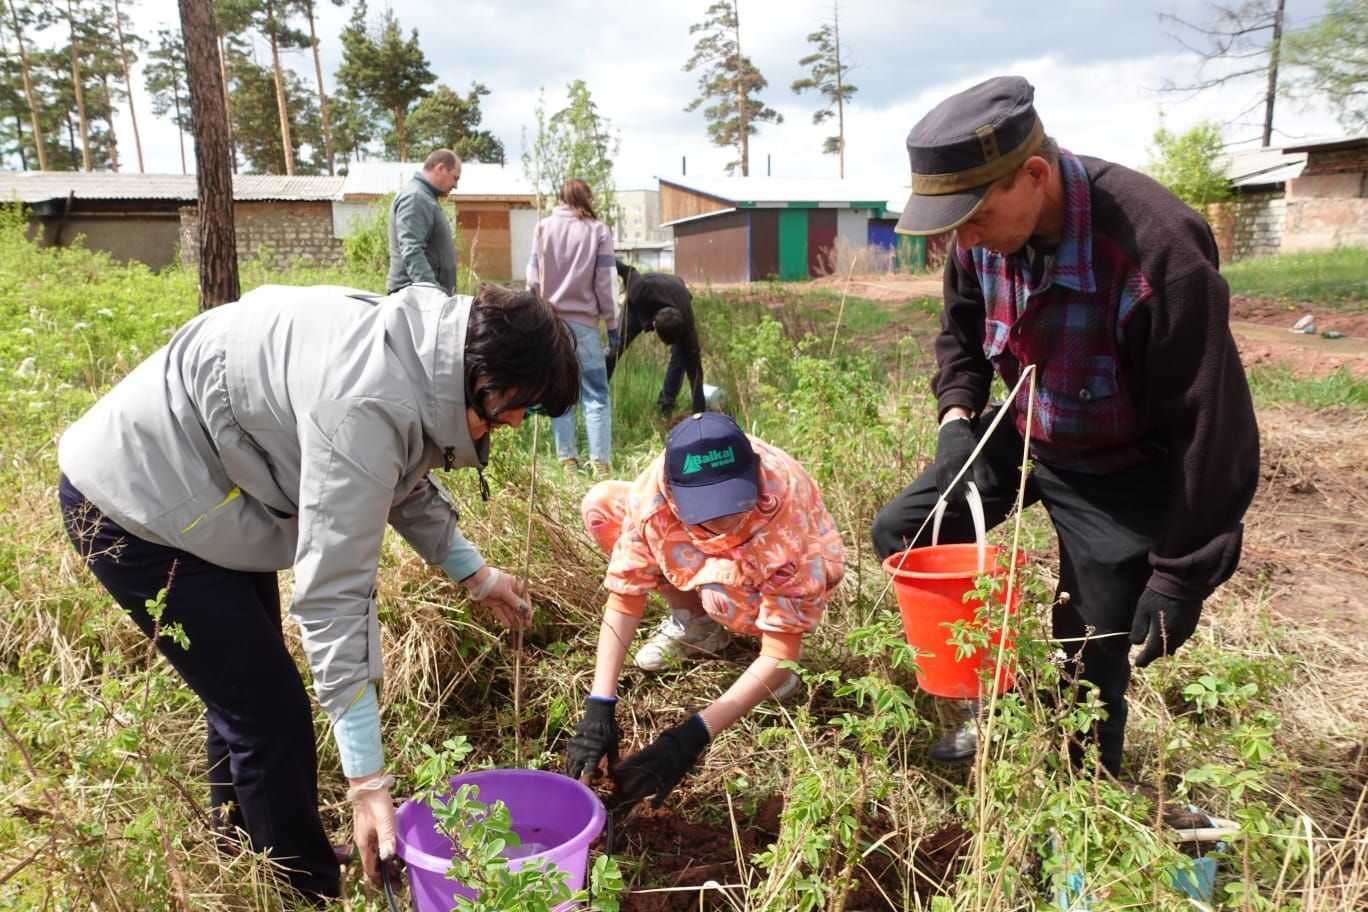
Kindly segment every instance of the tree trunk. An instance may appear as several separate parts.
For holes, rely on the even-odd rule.
[[[838,138],[839,162],[839,177],[844,180],[845,143],[844,126],[844,105],[843,76],[839,24],[839,5],[833,8],[833,30],[837,92]]]
[[[213,12],[212,0],[178,0],[187,66],[187,76],[197,166],[200,309],[204,310],[239,299],[239,286],[227,119]]]
[[[404,117],[404,110],[402,105],[397,105],[394,110],[396,133],[396,139],[399,162],[408,162],[407,155],[406,132]]]
[[[139,128],[137,123],[133,92],[131,86],[131,77],[124,36],[122,30],[120,9],[117,0],[113,0],[114,8],[114,18],[116,27],[121,63],[127,94],[130,118],[135,142],[135,148],[138,161],[139,173],[145,173],[144,160],[141,145]]]
[[[107,74],[101,74],[101,82],[104,89],[107,103],[107,121],[109,125],[111,168],[112,172],[119,173],[120,165],[118,153],[118,142],[114,122],[114,113]]]
[[[218,64],[222,87],[223,103],[227,125],[230,158],[233,174],[237,172],[237,159],[232,117],[232,109],[228,79],[226,71],[226,36],[221,33],[217,33],[218,51]]]
[[[16,136],[16,147],[17,153],[20,159],[21,171],[28,171],[28,162],[26,152],[24,145],[23,128],[23,119],[17,111],[13,115],[15,120]]]
[[[174,55],[171,59],[173,100],[176,113],[176,121],[178,132],[180,156],[183,176],[188,173],[185,150],[185,131],[183,127],[184,119],[179,101],[180,80],[175,67]]]
[[[1265,111],[1262,138],[1262,146],[1267,149],[1271,143],[1274,108],[1277,89],[1280,46],[1284,21],[1284,12],[1285,0],[1278,0],[1273,23],[1273,34],[1270,50],[1270,57],[1268,69]]]
[[[88,172],[92,170],[92,165],[89,135],[79,60],[79,49],[75,26],[74,11],[72,0],[66,0],[71,39],[71,67],[82,149],[82,169]]]
[[[747,94],[745,88],[745,65],[741,47],[739,24],[739,12],[735,0],[732,1],[736,56],[735,67],[737,91],[739,147],[741,161],[742,177],[749,175],[749,148],[747,122]]]
[[[267,0],[268,32],[267,36],[271,52],[274,77],[286,175],[294,175],[294,162],[286,96],[277,36],[275,30],[275,0]]]
[[[331,145],[330,126],[327,101],[324,85],[318,41],[316,34],[312,0],[305,0],[305,9],[309,24],[312,51],[315,65],[325,154],[328,174],[333,176],[334,172],[333,154]]]
[[[31,119],[39,171],[47,170],[45,142],[33,93],[28,62],[24,44],[24,37],[18,18],[14,0],[9,0],[9,8],[16,37],[21,66],[22,79]]]

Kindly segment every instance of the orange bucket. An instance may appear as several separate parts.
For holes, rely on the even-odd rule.
[[[959,648],[949,642],[949,626],[958,621],[974,622],[983,601],[969,597],[981,572],[1006,580],[1008,569],[997,564],[998,546],[985,544],[981,501],[970,483],[969,504],[979,542],[966,544],[935,544],[913,548],[888,556],[881,567],[893,577],[893,585],[907,642],[918,650],[916,677],[920,688],[934,695],[954,699],[979,699],[985,687],[980,676],[985,667],[992,677],[998,644],[1002,641],[1002,631],[990,632],[990,650],[976,650],[958,659]],[[1010,687],[1015,679],[1008,668],[998,678],[998,694]],[[933,543],[937,539],[944,506],[941,502],[933,531]],[[1009,616],[1015,615],[1017,596],[1014,590],[1008,609]],[[1008,628],[1006,649],[1012,650],[1012,632]],[[1024,552],[1016,552],[1016,565],[1024,563]]]

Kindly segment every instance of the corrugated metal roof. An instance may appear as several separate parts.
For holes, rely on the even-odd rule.
[[[190,202],[197,198],[197,179],[195,175],[167,175],[100,172],[25,171],[20,172],[0,171],[0,200],[18,199],[29,204],[65,199],[73,193],[77,198],[111,200],[174,200]],[[307,201],[332,200],[338,197],[343,181],[342,177],[310,176],[240,175],[233,176],[234,199],[242,201],[281,200],[290,201]]]
[[[1305,153],[1291,154],[1281,149],[1269,148],[1231,150],[1226,167],[1226,175],[1235,188],[1246,188],[1281,183],[1294,179],[1300,175],[1305,166],[1307,158]]]
[[[658,177],[659,181],[736,204],[771,205],[780,206],[795,202],[837,205],[855,203],[883,202],[897,196],[897,189],[882,181],[875,182],[850,179],[745,177]],[[898,208],[907,197],[904,190]]]
[[[451,197],[455,199],[474,197],[518,197],[530,200],[535,197],[535,189],[523,174],[520,165],[516,167],[472,162],[462,164],[461,178]],[[421,167],[421,162],[366,161],[349,165],[349,171],[341,190],[341,198],[374,197],[394,192],[402,188]]]

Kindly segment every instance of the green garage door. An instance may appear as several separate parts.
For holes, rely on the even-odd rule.
[[[809,276],[808,259],[808,215],[806,209],[783,209],[778,211],[779,275],[781,280],[792,281],[805,279]]]

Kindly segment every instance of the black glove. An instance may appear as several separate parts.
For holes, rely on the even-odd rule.
[[[967,419],[950,419],[939,429],[935,465],[937,491],[945,497],[947,501],[962,496],[965,483],[972,480],[982,492],[984,485],[979,477],[982,462],[976,463],[951,490],[950,483],[965,465],[977,443],[971,421]]]
[[[606,755],[610,772],[617,765],[620,733],[615,717],[616,699],[590,696],[587,702],[585,715],[575,728],[575,732],[570,741],[568,752],[567,773],[570,777],[578,779],[587,774],[592,778],[597,772],[600,761]]]
[[[629,806],[654,793],[652,805],[658,808],[666,797],[693,767],[711,739],[706,726],[699,715],[695,714],[684,722],[662,733],[655,742],[625,759],[612,773],[614,783],[613,802],[614,808]]]
[[[1198,599],[1174,599],[1146,587],[1139,600],[1134,617],[1130,640],[1131,645],[1146,644],[1135,660],[1135,667],[1142,669],[1161,656],[1173,654],[1196,630],[1203,602]]]

